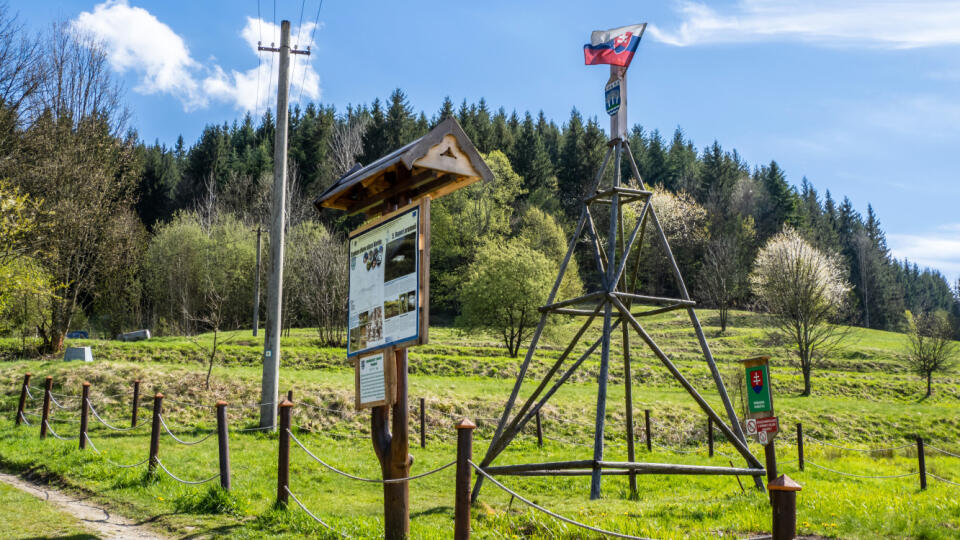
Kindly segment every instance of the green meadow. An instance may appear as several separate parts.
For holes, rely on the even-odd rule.
[[[70,344],[92,345],[96,361],[89,364],[17,359],[15,341],[0,341],[3,420],[0,424],[0,465],[8,471],[25,472],[66,489],[83,493],[133,519],[146,520],[170,536],[258,538],[340,537],[317,523],[291,501],[290,509],[275,508],[277,435],[241,430],[255,427],[260,378],[260,341],[242,331],[225,347],[214,365],[209,389],[205,389],[205,350],[212,338],[157,338],[140,344],[84,340]],[[804,486],[798,497],[798,533],[833,538],[960,538],[960,487],[928,477],[928,490],[919,490],[915,436],[925,438],[928,473],[960,484],[960,459],[934,449],[960,454],[960,378],[953,373],[935,378],[933,397],[923,400],[924,383],[905,368],[905,335],[853,328],[841,345],[828,353],[814,373],[812,397],[799,397],[803,379],[790,362],[790,347],[769,337],[763,316],[737,312],[728,331],[720,335],[713,312],[701,311],[708,338],[734,402],[741,400],[738,359],[770,354],[774,401],[783,431],[776,443],[780,471]],[[589,478],[501,477],[502,483],[536,503],[574,520],[616,532],[656,538],[744,538],[770,531],[770,510],[766,495],[753,490],[750,478],[720,477],[639,475],[637,499],[630,498],[626,477],[604,477],[602,499],[589,501]],[[507,357],[494,336],[433,327],[430,344],[410,350],[411,451],[414,475],[447,464],[455,458],[455,423],[464,416],[476,420],[474,459],[482,457],[511,388],[521,359]],[[353,408],[353,374],[342,349],[321,347],[313,329],[294,329],[284,338],[281,388],[293,390],[295,435],[323,461],[352,474],[377,479],[379,470],[369,437],[369,413]],[[707,456],[705,416],[639,339],[632,344],[638,461],[741,466],[743,461],[717,431],[716,455]],[[205,437],[216,424],[212,405],[221,398],[229,402],[233,491],[224,494],[213,482],[199,486],[179,484],[161,472],[149,477],[144,466],[123,469],[110,464],[134,464],[148,457],[150,395],[164,392],[164,418],[178,437],[189,442]],[[544,447],[537,446],[532,424],[498,459],[496,464],[591,458],[598,358],[591,358],[543,409]],[[382,486],[348,479],[331,472],[295,446],[291,451],[291,491],[318,517],[349,537],[376,538],[382,534]],[[131,380],[142,379],[141,428],[115,433],[91,419],[90,437],[101,454],[52,437],[40,441],[37,417],[27,416],[33,426],[12,426],[22,373],[33,373],[31,411],[40,406],[43,377],[50,375],[63,410],[55,406],[51,425],[60,437],[76,437],[81,382],[91,382],[91,403],[109,424],[129,426]],[[472,515],[475,538],[597,538],[596,534],[566,524],[530,508],[487,481]],[[452,535],[454,470],[450,468],[411,483],[411,530],[413,538],[448,538]],[[649,326],[651,334],[716,409],[721,405],[684,313],[656,317]],[[185,447],[164,434],[159,457],[172,473],[186,480],[203,480],[217,472],[216,438]],[[609,460],[626,460],[625,413],[622,361],[618,353],[613,359],[607,410],[606,455]],[[570,323],[551,329],[530,370],[535,376],[544,373],[577,328]],[[794,428],[803,423],[807,465],[799,471]],[[642,432],[643,409],[651,410],[653,451],[647,451]],[[426,401],[426,449],[418,447],[420,397]],[[856,452],[836,447],[878,450]],[[762,460],[762,448],[750,446]],[[526,383],[521,398],[533,387]]]

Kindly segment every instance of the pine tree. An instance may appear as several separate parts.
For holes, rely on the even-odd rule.
[[[543,143],[538,134],[531,115],[527,113],[520,129],[520,133],[514,146],[514,151],[510,158],[515,171],[524,178],[525,186],[529,193],[539,188],[549,188],[553,177],[553,168]]]

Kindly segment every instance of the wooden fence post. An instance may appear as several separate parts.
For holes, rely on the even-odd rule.
[[[287,396],[287,400],[291,402],[292,404],[293,400],[293,391],[292,389],[288,389]]]
[[[425,398],[420,398],[420,444],[421,448],[425,448]]]
[[[796,426],[797,434],[798,463],[800,471],[804,471],[804,455],[803,438],[803,434],[802,423],[798,422]]]
[[[148,472],[151,476],[155,473],[158,462],[158,458],[161,423],[160,419],[162,406],[163,394],[158,392],[154,398],[151,431],[148,466]]]
[[[81,416],[80,419],[79,447],[80,450],[85,450],[86,444],[88,423],[89,395],[90,383],[86,381],[82,383],[82,389],[80,409]]]
[[[713,422],[712,418],[708,417],[707,429],[707,433],[708,447],[709,457],[714,457],[714,449],[713,426]]]
[[[924,445],[923,438],[918,436],[917,439],[918,463],[919,469],[920,486],[921,490],[925,490],[927,487],[926,468],[925,464]]]
[[[645,423],[646,445],[648,451],[652,451],[651,431],[650,416],[650,412],[649,408],[644,410]]]
[[[775,448],[774,440],[772,439],[764,446],[765,462],[768,482],[774,481],[778,476]]]
[[[538,447],[542,448],[543,444],[543,436],[541,418],[541,411],[538,409],[536,413],[536,430]]]
[[[133,381],[133,395],[132,406],[131,427],[136,427],[138,419],[138,411],[140,392],[140,382],[142,382],[138,379]]]
[[[42,416],[40,430],[40,438],[43,439],[46,437],[50,406],[52,383],[52,376],[47,376],[45,379],[44,402],[43,401]]]
[[[290,431],[291,420],[290,416],[293,403],[285,399],[280,405],[279,439],[278,450],[278,473],[277,496],[277,503],[283,506],[287,505],[288,501],[289,469]]]
[[[801,490],[801,486],[784,474],[767,485],[770,494],[773,517],[772,518],[772,540],[794,540],[796,533],[796,493]]]
[[[456,426],[457,432],[457,451],[455,509],[455,540],[469,540],[471,532],[470,498],[470,492],[472,480],[472,467],[469,462],[472,458],[472,451],[473,431],[477,426],[468,419],[464,419]]]
[[[28,371],[24,376],[18,407],[17,414],[15,420],[15,425],[19,426],[21,424],[24,414],[25,407],[31,374]]]
[[[216,404],[218,448],[219,454],[220,485],[225,491],[229,491],[231,487],[231,481],[228,430],[227,416],[226,412],[227,402],[220,400]]]

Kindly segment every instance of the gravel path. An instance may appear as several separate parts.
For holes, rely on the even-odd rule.
[[[33,483],[18,476],[4,473],[0,473],[0,481],[48,502],[58,509],[76,517],[92,532],[106,539],[138,539],[165,540],[165,537],[159,535],[148,528],[122,516],[115,514],[91,501],[74,495],[65,493],[50,486]]]

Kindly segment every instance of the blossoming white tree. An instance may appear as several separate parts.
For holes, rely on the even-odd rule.
[[[751,286],[762,306],[773,316],[777,326],[777,332],[795,343],[798,362],[804,379],[803,396],[811,394],[811,373],[818,357],[845,336],[844,328],[830,323],[842,311],[851,286],[844,279],[845,272],[836,257],[818,250],[792,229],[786,229],[770,239],[758,254],[750,278]]]

